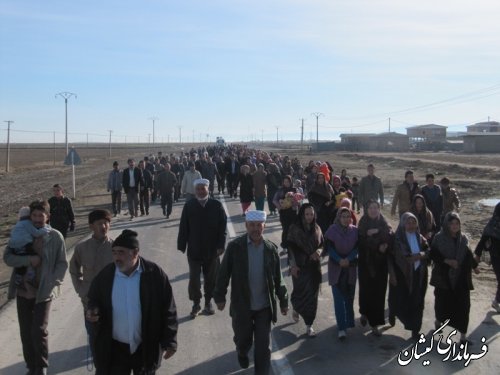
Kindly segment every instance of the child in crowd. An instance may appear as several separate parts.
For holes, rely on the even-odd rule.
[[[8,245],[13,250],[15,255],[31,256],[35,254],[32,246],[34,238],[37,238],[45,235],[50,232],[50,227],[46,226],[38,229],[34,226],[30,219],[30,211],[29,207],[21,207],[18,214],[19,219],[13,229],[12,229]],[[20,267],[16,268],[15,277],[14,281],[17,286],[22,288],[23,277],[26,277],[27,282],[32,283],[35,279],[35,271],[33,267],[30,266],[26,267]]]

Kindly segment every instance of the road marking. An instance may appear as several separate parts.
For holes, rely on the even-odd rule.
[[[294,375],[291,365],[283,351],[281,351],[272,333],[271,334],[271,343],[272,347],[271,360],[271,365],[275,374],[286,375]],[[230,238],[236,238],[236,231],[230,217],[229,211],[224,198],[219,198],[225,210],[227,217],[227,227],[228,233]]]

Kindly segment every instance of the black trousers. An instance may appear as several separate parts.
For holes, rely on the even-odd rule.
[[[143,368],[143,361],[142,346],[141,344],[133,354],[130,353],[130,348],[128,344],[122,343],[115,340],[112,341],[111,356],[111,363],[109,372],[100,371],[97,368],[96,375],[130,375],[131,371],[135,375],[154,375],[156,371],[145,371]]]
[[[201,274],[203,271],[204,283],[204,293],[205,303],[209,302],[213,295],[213,291],[215,286],[216,276],[220,263],[219,257],[218,256],[213,259],[205,261],[199,261],[188,258],[189,268],[189,280],[188,289],[189,299],[195,303],[199,303],[202,297],[201,288]]]
[[[148,188],[144,188],[144,189],[140,191],[139,195],[140,201],[140,210],[142,215],[144,215],[144,213],[149,214],[150,200],[150,189]]]
[[[48,332],[47,330],[51,301],[35,303],[35,299],[26,299],[17,295],[17,311],[24,359],[29,369],[34,370],[48,367]]]
[[[225,181],[226,177],[224,175],[220,175],[218,176],[217,177],[217,183],[219,195],[221,193],[224,193],[225,187]]]
[[[129,190],[127,193],[127,199],[129,211],[129,215],[137,217],[138,215],[139,197],[138,192],[136,188],[129,188]]]
[[[112,208],[113,212],[115,215],[121,212],[122,201],[121,200],[121,191],[114,191],[111,193],[112,197]]]
[[[171,214],[172,210],[173,200],[172,193],[171,191],[169,192],[162,192],[161,195],[161,206],[163,210],[168,216]]]
[[[239,356],[246,356],[254,343],[254,366],[256,374],[269,374],[271,365],[270,335],[272,318],[272,313],[270,308],[266,308],[258,311],[251,311],[249,316],[242,317],[236,314],[232,318],[232,323],[234,334],[234,341]]]

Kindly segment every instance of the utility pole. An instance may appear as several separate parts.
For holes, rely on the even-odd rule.
[[[89,146],[89,142],[88,133],[86,133],[86,141],[87,149]]]
[[[108,130],[109,132],[109,157],[111,157],[111,142],[112,132],[113,132],[112,130]]]
[[[13,123],[15,122],[11,120],[7,120],[3,122],[5,122],[8,124],[7,135],[7,146],[6,165],[6,171],[8,174],[10,167],[10,129],[11,123]]]
[[[57,132],[53,131],[53,164],[55,167],[56,163],[56,133]]]
[[[278,145],[279,143],[279,128],[280,127],[276,126],[276,131],[277,139],[276,137],[277,143]]]
[[[303,147],[304,131],[304,123],[305,119],[303,117],[301,120],[302,125],[301,126],[301,151]]]
[[[67,156],[69,152],[68,143],[68,124],[67,107],[68,99],[72,97],[73,96],[77,99],[77,95],[73,93],[67,92],[62,92],[55,95],[56,99],[59,96],[65,99],[65,138],[66,150],[66,154]]]
[[[264,130],[262,128],[261,130],[261,142],[263,145],[264,141],[264,133],[263,135]]]
[[[180,126],[178,127],[179,131],[179,143],[182,143],[182,126]]]
[[[312,113],[311,115],[316,117],[316,143],[317,147],[316,150],[320,149],[319,148],[319,117],[324,115],[325,114],[318,112],[314,112],[316,113]]]
[[[148,119],[152,120],[153,128],[152,133],[153,137],[152,139],[153,147],[154,149],[155,143],[155,121],[158,120],[159,120],[159,118],[155,116],[153,116]]]
[[[388,121],[388,130],[390,134],[391,131],[391,119],[389,116]]]
[[[195,143],[195,131],[196,130],[192,129],[192,142]]]

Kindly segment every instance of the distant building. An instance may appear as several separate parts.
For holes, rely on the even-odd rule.
[[[343,149],[349,151],[370,151],[372,150],[371,146],[372,140],[376,135],[375,133],[352,133],[350,134],[340,134],[341,144]]]
[[[380,133],[374,137],[376,151],[391,151],[404,152],[409,150],[409,139],[408,135],[398,133],[394,132],[387,132],[385,133]]]
[[[463,136],[464,145],[463,149],[465,153],[500,153],[500,132],[494,133],[496,132],[484,133],[486,132],[478,133],[473,133],[469,132]]]
[[[481,122],[471,125],[467,126],[467,133],[500,133],[500,123],[496,121],[489,121],[485,122]]]
[[[340,134],[342,150],[350,151],[394,151],[396,152],[409,150],[409,137],[406,135],[393,132],[386,133],[382,133],[378,134],[370,133],[346,134]]]
[[[414,126],[406,128],[410,143],[428,142],[441,143],[446,142],[447,132],[447,127],[445,126],[434,124],[429,124],[423,125]]]

